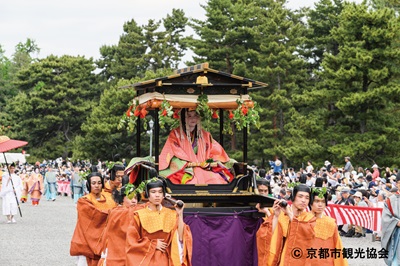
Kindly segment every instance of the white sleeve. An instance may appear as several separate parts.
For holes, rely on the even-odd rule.
[[[23,191],[22,182],[19,176],[16,176],[14,184],[15,194],[16,192],[17,199],[20,199],[22,195],[22,189]]]
[[[183,262],[183,241],[180,241],[179,238],[178,232],[176,232],[177,236],[177,241],[179,253],[180,261],[182,265]]]
[[[3,174],[2,181],[1,191],[3,196],[8,192],[13,190],[12,189],[10,185],[8,184],[7,184],[9,179],[9,175],[7,174]]]

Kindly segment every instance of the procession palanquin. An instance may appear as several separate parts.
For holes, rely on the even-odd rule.
[[[233,178],[226,184],[193,184],[187,185],[175,184],[165,177],[169,192],[175,197],[186,202],[201,203],[220,203],[238,205],[261,202],[272,204],[272,199],[258,195],[255,180],[255,175],[251,168],[247,167],[247,140],[249,127],[259,127],[259,117],[256,104],[249,95],[249,90],[266,88],[267,84],[243,77],[219,71],[209,68],[208,63],[201,64],[177,70],[172,75],[141,82],[126,87],[133,87],[136,94],[122,120],[125,125],[134,123],[133,127],[136,131],[136,156],[126,170],[126,174],[129,174],[133,183],[138,185],[142,180],[158,174],[160,164],[160,145],[159,141],[160,129],[159,124],[163,124],[166,117],[179,120],[178,112],[184,107],[199,113],[203,120],[210,120],[219,121],[219,134],[216,138],[219,144],[223,145],[226,134],[222,134],[233,125],[243,133],[243,160],[233,164],[232,169]],[[154,144],[155,154],[154,158],[148,158],[140,160],[142,154],[140,140],[143,120],[150,115],[154,122]],[[203,167],[206,162],[188,162],[189,166]],[[157,170],[151,174],[147,173],[153,166]],[[213,165],[205,165],[210,168]]]
[[[249,94],[249,90],[266,88],[267,84],[250,79],[226,73],[209,68],[208,63],[205,63],[175,71],[172,75],[132,84],[123,88],[132,88],[136,91],[136,95],[121,120],[120,126],[125,127],[136,132],[136,157],[131,160],[125,172],[130,178],[130,182],[137,186],[144,180],[157,176],[165,181],[168,193],[174,198],[182,200],[186,203],[185,212],[185,222],[191,227],[194,244],[197,248],[193,252],[193,265],[223,265],[228,261],[235,261],[241,265],[252,265],[256,260],[257,255],[254,238],[260,222],[260,214],[255,211],[254,205],[259,202],[271,207],[275,199],[259,195],[256,184],[256,176],[252,169],[247,164],[247,140],[250,127],[259,128],[258,106]],[[182,122],[180,120],[182,109],[195,111],[202,118],[202,123],[206,123],[212,120],[214,126],[219,124],[219,134],[214,136],[223,149],[224,140],[232,129],[232,125],[241,132],[244,144],[242,148],[243,155],[242,161],[233,163],[228,167],[233,177],[227,178],[224,184],[201,183],[191,184],[177,184],[167,176],[160,176],[160,166],[164,165],[160,160],[160,127],[171,121],[177,125]],[[141,148],[141,132],[147,129],[142,126],[150,119],[154,120],[154,157],[143,156],[144,152]],[[228,163],[222,159],[223,166],[219,160],[211,158],[203,161],[187,161],[178,167],[185,169],[197,167],[211,171],[225,167]],[[243,243],[239,252],[235,243]],[[213,139],[205,145],[215,145]],[[182,143],[173,141],[171,145],[180,145]],[[224,247],[223,251],[214,247]],[[220,233],[220,238],[214,235]]]

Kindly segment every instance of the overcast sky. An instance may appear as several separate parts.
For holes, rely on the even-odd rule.
[[[47,0],[4,0],[0,5],[0,44],[6,52],[7,57],[11,56],[19,42],[24,42],[28,38],[34,39],[41,50],[38,57],[43,58],[51,54],[59,56],[64,55],[82,55],[96,59],[100,58],[99,49],[104,44],[109,45],[118,44],[119,36],[123,33],[122,27],[125,22],[134,18],[139,25],[146,24],[149,19],[160,19],[166,16],[174,8],[183,9],[186,15],[191,18],[204,18],[204,11],[199,4],[205,4],[207,0],[116,0],[112,1],[106,0],[71,0],[67,1]],[[297,8],[305,6],[312,6],[316,0],[293,0],[288,3],[289,8]]]

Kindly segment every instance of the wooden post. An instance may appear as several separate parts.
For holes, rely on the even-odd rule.
[[[160,154],[159,147],[159,119],[158,115],[159,109],[158,107],[156,110],[155,108],[155,114],[154,119],[155,123],[154,128],[154,135],[155,139],[154,144],[155,152],[154,150],[155,162],[155,167],[158,172],[159,166],[159,152]]]
[[[224,114],[223,109],[219,109],[220,124],[219,135],[219,141],[222,147],[224,148],[224,138],[223,134],[224,120],[224,116],[223,116]]]
[[[140,122],[140,118],[138,118],[136,122],[136,157],[140,157],[141,156],[140,141],[141,127],[140,129],[141,124]]]

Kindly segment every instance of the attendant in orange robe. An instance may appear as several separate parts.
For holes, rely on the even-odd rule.
[[[310,200],[311,189],[302,183],[293,188],[292,201],[292,206],[283,207],[279,206],[282,200],[278,200],[274,202],[273,209],[269,212],[264,208],[267,215],[271,213],[265,220],[258,230],[257,235],[258,265],[274,266],[279,265],[285,266],[294,265],[308,265],[309,261],[307,258],[307,249],[313,245],[315,237],[314,227],[316,223],[316,219],[313,213],[306,210]]]
[[[105,228],[108,215],[108,211],[116,206],[116,202],[108,200],[102,193],[102,189],[104,184],[104,180],[100,173],[93,172],[88,177],[86,182],[89,193],[78,200],[77,205],[78,217],[74,233],[71,241],[70,252],[70,256],[78,256],[78,265],[86,265],[84,258],[85,256],[86,258],[87,265],[97,265],[100,258],[101,250],[101,246],[99,245]]]
[[[347,259],[343,258],[342,253],[343,245],[340,236],[338,232],[338,228],[334,219],[324,214],[324,211],[328,203],[328,195],[327,191],[323,192],[320,188],[316,189],[313,189],[310,202],[311,209],[317,219],[316,220],[316,224],[314,228],[315,233],[315,237],[313,245],[309,248],[315,250],[315,257],[309,261],[311,261],[310,265],[321,266],[332,266],[330,265],[339,266],[347,266],[348,264]],[[321,249],[328,250],[329,256],[325,258],[321,258],[317,252]],[[330,254],[332,250],[336,250],[340,251],[336,258]]]
[[[102,255],[98,265],[125,266],[125,249],[126,235],[129,222],[133,220],[133,214],[136,210],[144,207],[144,204],[137,204],[140,200],[140,194],[133,194],[135,187],[132,188],[131,191],[126,191],[127,182],[123,181],[123,185],[120,190],[114,189],[113,193],[113,197],[118,206],[110,211],[102,243]]]
[[[39,169],[37,167],[34,172],[30,176],[27,182],[28,193],[30,194],[31,201],[33,206],[38,206],[42,195],[44,192],[44,187],[43,176],[39,173]]]
[[[106,181],[103,189],[103,193],[107,198],[111,200],[113,199],[112,194],[115,188],[116,189],[120,189],[122,184],[122,179],[124,175],[125,166],[121,164],[117,163],[116,162],[110,171],[110,180]]]
[[[226,184],[232,180],[233,176],[229,169],[232,166],[226,166],[222,163],[230,162],[233,166],[232,162],[220,144],[213,139],[209,132],[201,129],[200,118],[196,111],[189,111],[186,109],[181,109],[181,123],[179,127],[171,131],[159,157],[160,163],[160,175],[169,179],[174,183],[181,184]]]
[[[145,188],[145,197],[149,199],[149,203],[146,207],[135,212],[132,220],[128,228],[126,243],[126,265],[144,266],[178,266],[182,265],[191,266],[192,246],[192,238],[190,228],[183,221],[183,211],[184,207],[180,208],[175,205],[175,211],[162,206],[162,202],[165,195],[165,187],[162,180],[156,180],[148,183]]]

